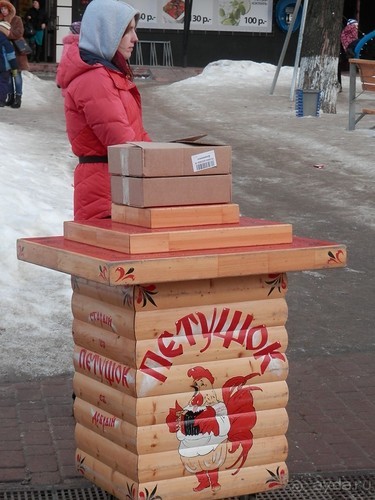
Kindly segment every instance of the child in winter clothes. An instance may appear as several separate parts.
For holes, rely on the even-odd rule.
[[[0,107],[4,107],[6,102],[9,88],[9,81],[11,76],[15,77],[17,74],[17,64],[15,51],[13,46],[8,39],[11,27],[9,23],[5,21],[0,21]]]

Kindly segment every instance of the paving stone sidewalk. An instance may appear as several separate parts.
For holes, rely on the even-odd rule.
[[[288,432],[289,454],[287,462],[291,475],[305,473],[332,473],[336,475],[363,472],[375,472],[375,388],[374,365],[372,355],[359,353],[295,360],[291,360],[288,381],[290,397],[287,409],[291,421]],[[72,375],[67,375],[26,382],[19,382],[0,385],[0,486],[28,485],[36,487],[52,485],[70,486],[77,485],[83,488],[89,484],[75,469],[74,419],[72,413]]]

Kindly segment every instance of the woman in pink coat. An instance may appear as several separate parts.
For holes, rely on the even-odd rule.
[[[63,90],[67,133],[74,154],[80,159],[74,173],[74,220],[84,220],[111,217],[111,202],[110,179],[108,171],[107,146],[134,141],[151,141],[143,126],[140,94],[133,80],[128,61],[138,40],[135,29],[140,13],[122,0],[92,0],[87,7],[81,22],[79,44],[73,43],[66,50],[57,70],[57,84]]]

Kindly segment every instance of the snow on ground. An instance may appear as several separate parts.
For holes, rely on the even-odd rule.
[[[69,312],[71,295],[69,277],[49,270],[18,261],[16,257],[16,239],[22,237],[56,235],[62,234],[63,220],[72,220],[72,177],[74,161],[65,133],[60,93],[53,81],[44,81],[26,72],[24,76],[24,91],[23,104],[20,110],[1,108],[0,134],[2,145],[0,213],[1,231],[0,318],[0,380],[57,374],[71,370],[72,343],[67,340],[71,326]]]
[[[16,240],[21,237],[59,235],[63,233],[63,221],[72,219],[72,183],[75,160],[66,137],[62,98],[54,82],[43,80],[25,71],[23,104],[20,110],[1,108],[0,135],[2,139],[0,202],[1,237],[0,310],[0,381],[4,381],[73,372],[70,305],[71,292],[69,276],[23,262],[16,259]],[[195,106],[190,113],[217,113],[211,117],[227,126],[232,116],[227,115],[225,107],[219,115],[220,105],[216,100],[218,86],[227,86],[231,95],[235,95],[237,89],[246,90],[256,104],[251,111],[258,110],[259,115],[258,126],[261,131],[263,117],[269,112],[269,90],[277,68],[273,65],[248,61],[219,61],[211,64],[198,76],[155,89],[155,93],[165,96],[165,104],[171,94],[179,98],[186,113],[190,109],[194,98]],[[282,68],[276,85],[275,94],[272,98],[272,113],[279,116],[280,122],[277,134],[283,134],[283,117],[294,115],[293,105],[285,98],[290,90],[293,68]],[[309,139],[312,147],[319,148],[319,141],[316,135],[316,126],[311,126]],[[246,106],[240,106],[232,111],[238,121],[246,114]],[[329,117],[320,124],[328,129],[333,118]],[[367,129],[361,133],[374,136],[374,131]]]

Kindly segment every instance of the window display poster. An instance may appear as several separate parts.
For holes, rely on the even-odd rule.
[[[193,0],[190,30],[245,32],[272,32],[272,16],[273,0]],[[138,28],[182,30],[184,26],[185,6],[185,0],[129,0],[127,1],[141,12]]]

